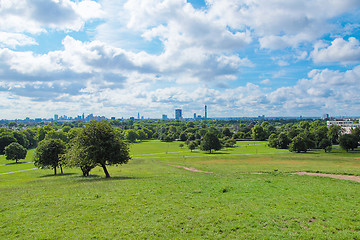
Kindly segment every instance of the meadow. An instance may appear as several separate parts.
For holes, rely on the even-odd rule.
[[[237,147],[225,149],[212,154],[196,150],[191,152],[185,147],[179,147],[179,142],[165,143],[158,141],[145,141],[131,145],[132,158],[127,165],[109,167],[111,179],[105,179],[102,169],[97,168],[90,172],[90,177],[83,178],[79,169],[64,169],[65,174],[54,176],[53,171],[40,169],[23,171],[34,167],[32,163],[12,164],[1,155],[0,160],[0,239],[280,239],[360,239],[360,183],[351,181],[321,177],[292,175],[288,173],[303,171],[355,175],[360,176],[360,150],[347,153],[335,146],[332,152],[328,153],[318,150],[298,154],[283,150],[268,148],[266,142],[237,142]],[[176,166],[192,168],[212,173],[193,172]],[[30,150],[24,162],[30,162],[34,150]],[[14,171],[22,171],[10,174],[3,174]]]

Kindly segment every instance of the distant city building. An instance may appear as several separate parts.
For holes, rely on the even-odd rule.
[[[329,119],[329,114],[323,114],[322,118],[323,120],[328,119]]]
[[[194,119],[198,118],[197,117],[196,113],[194,113]]]
[[[130,117],[130,120],[134,121],[135,119],[135,117]]]
[[[138,120],[140,120],[140,113],[138,111]]]
[[[162,120],[168,120],[167,115],[163,114],[162,116]]]
[[[332,125],[337,125],[343,128],[345,132],[346,133],[351,133],[351,130],[355,128],[360,127],[360,123],[355,123],[354,124],[352,120],[339,120],[337,121],[327,121],[327,127],[330,127]],[[358,121],[360,122],[360,120]]]
[[[205,117],[205,121],[207,118],[207,105],[205,105],[205,116],[204,114]]]
[[[175,109],[175,120],[182,120],[182,110],[180,109]]]
[[[54,120],[57,121],[59,118],[58,114],[55,114],[54,116]]]

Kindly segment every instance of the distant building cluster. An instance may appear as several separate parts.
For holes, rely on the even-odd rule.
[[[351,133],[351,130],[355,128],[360,127],[360,123],[355,123],[353,122],[355,121],[348,119],[344,120],[337,120],[327,121],[327,126],[330,127],[332,125],[337,125],[344,129],[345,134],[346,133]],[[359,121],[360,122],[360,118]]]
[[[182,114],[182,109],[175,109],[175,120],[180,121],[184,120],[183,113]],[[200,116],[202,115],[197,115],[195,112],[192,119],[195,120],[202,120],[207,119],[207,106],[205,105],[204,117]],[[167,120],[167,115],[163,115],[162,119],[165,120]]]

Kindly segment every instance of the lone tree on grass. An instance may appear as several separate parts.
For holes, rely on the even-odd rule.
[[[188,147],[191,151],[191,153],[193,149],[194,150],[197,146],[197,144],[193,141],[189,143]]]
[[[291,144],[289,150],[292,152],[296,152],[298,153],[303,152],[307,152],[308,148],[306,143],[306,139],[300,136],[295,136],[297,137],[294,137]]]
[[[27,151],[23,146],[16,142],[14,142],[5,147],[5,151],[6,159],[9,160],[16,160],[16,164],[17,163],[19,159],[25,159],[27,154]]]
[[[123,164],[127,163],[130,158],[128,145],[116,136],[115,132],[111,125],[105,122],[91,122],[79,132],[78,136],[73,139],[71,147],[67,155],[67,161],[70,166],[76,166],[81,168],[84,176],[88,176],[91,169],[97,166],[102,167],[107,178],[111,177],[106,166],[111,165]]]
[[[339,137],[339,145],[348,152],[350,149],[353,150],[358,147],[358,141],[355,135],[351,134],[344,134]]]
[[[56,175],[56,168],[60,166],[61,170],[61,173],[63,173],[62,168],[61,160],[66,148],[64,142],[58,139],[48,139],[50,140],[45,140],[41,141],[36,149],[34,157],[35,166],[39,167],[44,168],[50,167],[54,169],[54,175]]]
[[[209,151],[211,154],[211,150],[220,150],[221,148],[221,144],[217,136],[213,133],[207,133],[204,137],[204,138],[200,146],[200,149],[204,151]]]

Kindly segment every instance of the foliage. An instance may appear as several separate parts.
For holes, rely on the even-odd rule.
[[[323,148],[325,152],[330,152],[332,148],[332,143],[330,139],[326,138],[324,138],[324,140],[323,138],[319,144],[319,146],[322,150]]]
[[[343,132],[343,130],[341,126],[337,125],[333,124],[335,125],[331,125],[329,128],[328,134],[328,138],[331,140],[332,144],[338,144],[339,142],[339,138],[340,136]]]
[[[229,128],[225,127],[222,132],[223,135],[228,137],[232,137],[232,134]]]
[[[255,125],[252,130],[252,134],[251,135],[253,140],[259,140],[257,141],[265,140],[267,138],[267,134],[263,128],[263,127],[259,125]]]
[[[189,143],[188,147],[191,151],[192,152],[197,146],[197,144],[193,141]]]
[[[69,126],[64,126],[63,128],[62,126],[62,131],[66,133],[68,133],[71,129],[71,127]]]
[[[97,166],[102,167],[107,178],[111,177],[106,166],[111,165],[123,164],[127,163],[130,158],[129,151],[127,144],[117,137],[112,126],[105,122],[96,122],[92,121],[84,128],[80,131],[78,135],[71,143],[71,147],[66,158],[70,166],[76,166],[81,168],[84,176],[88,176],[91,169]]]
[[[63,141],[64,143],[68,143],[69,141],[68,135],[67,133],[63,131],[59,131],[51,130],[51,131],[47,133],[45,138],[46,140],[51,139],[59,139]]]
[[[209,132],[204,137],[203,141],[201,142],[200,149],[204,151],[208,151],[211,153],[212,150],[214,150],[216,151],[221,149],[221,145],[219,140],[217,136],[213,133]]]
[[[136,142],[136,140],[138,137],[138,135],[134,129],[128,129],[130,130],[126,130],[125,135],[126,136],[124,136],[126,140],[132,143]]]
[[[358,142],[356,136],[352,134],[344,134],[339,137],[339,145],[348,152],[350,149],[353,150],[358,147]]]
[[[0,133],[0,154],[4,154],[5,147],[14,142],[17,142],[15,137],[14,137],[12,133],[4,132],[2,133]]]
[[[306,139],[300,136],[295,136],[297,137],[294,137],[290,146],[289,150],[292,152],[307,152],[308,148],[306,143]]]
[[[14,142],[5,147],[5,151],[6,159],[9,160],[16,160],[16,164],[17,163],[19,159],[25,159],[27,154],[27,151],[23,146],[16,142]]]
[[[25,135],[28,141],[28,147],[29,149],[34,148],[36,147],[38,142],[37,141],[36,135],[37,133],[35,129],[28,128],[30,129],[25,129],[23,132]]]
[[[58,167],[62,168],[61,156],[65,153],[65,143],[58,139],[51,139],[47,140],[40,141],[36,149],[34,157],[34,162],[35,166],[39,167],[44,168],[50,167],[54,169],[54,174],[55,176],[57,172],[56,169]]]
[[[147,135],[144,130],[140,129],[142,130],[139,130],[136,132],[138,139],[142,141],[143,140],[147,139]]]

